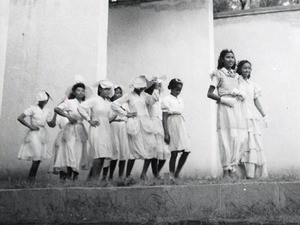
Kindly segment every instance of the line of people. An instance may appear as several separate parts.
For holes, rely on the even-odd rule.
[[[18,155],[18,159],[32,160],[32,165],[28,176],[29,181],[34,181],[41,160],[49,158],[51,154],[47,154],[48,133],[44,126],[48,123],[49,127],[60,126],[60,131],[55,141],[54,148],[53,163],[54,171],[60,174],[60,180],[72,179],[77,180],[81,168],[91,168],[87,179],[98,180],[103,169],[103,179],[107,178],[109,171],[109,179],[113,179],[113,175],[118,162],[120,180],[124,176],[130,180],[135,162],[138,158],[145,161],[139,178],[145,179],[149,166],[151,165],[153,176],[157,178],[167,159],[169,159],[169,170],[172,178],[178,178],[183,167],[190,153],[190,140],[183,117],[184,105],[180,95],[183,85],[182,80],[174,78],[170,81],[168,87],[170,94],[163,98],[160,97],[163,79],[154,78],[148,81],[144,75],[134,78],[130,85],[132,91],[123,95],[123,90],[122,86],[116,86],[107,80],[101,81],[96,84],[97,90],[97,96],[91,96],[91,89],[85,86],[84,82],[78,82],[68,89],[67,96],[54,110],[54,116],[51,118],[51,111],[45,108],[50,96],[46,91],[39,92],[36,97],[36,105],[31,106],[22,113],[18,119],[22,124],[29,128]],[[207,97],[217,102],[217,130],[219,151],[224,178],[243,176],[249,179],[263,177],[267,177],[266,161],[261,138],[262,134],[259,123],[261,114],[266,127],[268,121],[260,102],[261,90],[257,85],[250,81],[252,66],[248,60],[242,60],[236,66],[236,60],[232,50],[225,49],[221,51],[218,61],[217,70],[210,75],[211,81],[208,91]],[[90,124],[87,131],[84,125],[84,119]],[[26,122],[25,117],[30,117],[30,123]],[[177,164],[178,154],[181,154]]]
[[[261,90],[257,85],[249,80],[251,75],[252,67],[251,63],[247,60],[242,60],[236,66],[236,60],[233,50],[223,49],[218,59],[218,63],[217,70],[211,74],[211,83],[208,90],[207,97],[218,102],[217,111],[217,128],[219,151],[223,172],[223,177],[227,178],[240,176],[244,176],[249,179],[267,177],[267,173],[266,160],[261,138],[262,133],[260,127],[260,117],[259,112],[263,118],[264,124],[267,128],[268,120],[258,98],[262,95]]]
[[[41,160],[52,157],[54,172],[59,173],[61,181],[68,179],[77,180],[81,169],[90,167],[88,180],[98,180],[103,169],[103,179],[107,178],[108,172],[111,180],[118,161],[119,161],[119,178],[123,177],[127,160],[126,178],[131,179],[131,173],[136,159],[143,159],[144,163],[140,178],[145,180],[150,163],[154,178],[157,178],[166,161],[170,156],[170,174],[175,178],[179,177],[180,172],[189,154],[190,139],[187,133],[182,115],[184,108],[183,102],[179,95],[183,86],[182,80],[172,79],[169,84],[170,94],[161,100],[160,95],[163,79],[154,78],[150,81],[144,76],[140,76],[133,79],[131,86],[133,90],[123,96],[123,90],[121,86],[116,86],[107,80],[97,82],[97,96],[86,95],[88,87],[82,82],[78,82],[69,89],[67,96],[54,110],[54,116],[51,118],[51,110],[44,108],[51,96],[45,91],[40,91],[36,97],[36,105],[31,106],[18,117],[19,121],[29,129],[22,144],[18,155],[18,159],[32,160],[32,166],[29,173],[28,180],[33,183]],[[60,130],[54,143],[53,154],[47,152],[48,134],[45,128],[46,123],[51,127],[59,126]],[[85,119],[90,125],[87,132],[84,124]],[[178,153],[182,153],[177,166],[176,161]],[[29,123],[24,119],[27,117],[31,118]]]

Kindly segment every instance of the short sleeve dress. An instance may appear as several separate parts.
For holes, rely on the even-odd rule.
[[[217,125],[218,143],[221,162],[223,170],[228,170],[235,171],[238,164],[240,160],[241,154],[247,146],[247,137],[246,122],[246,118],[243,111],[242,105],[242,101],[238,97],[234,97],[231,93],[232,89],[238,88],[239,82],[238,84],[239,75],[232,71],[222,68],[222,69],[215,71],[211,74],[211,85],[217,88],[218,96],[222,97],[237,98],[237,103],[232,107],[219,103],[217,107]]]
[[[184,109],[184,104],[182,98],[179,96],[176,97],[171,94],[163,98],[161,105],[162,111],[167,113],[168,115],[167,120],[168,128],[170,136],[169,150],[172,151],[183,151],[190,152],[190,139],[186,128],[184,119],[182,113],[183,115]]]
[[[27,109],[23,112],[26,116],[30,118],[30,124],[39,128],[39,130],[35,131],[29,130],[26,134],[23,142],[20,148],[18,155],[18,159],[25,160],[30,160],[37,161],[47,159],[52,157],[50,151],[47,151],[47,145],[49,137],[48,138],[48,133],[45,127],[47,122],[51,122],[51,115],[50,111],[46,108],[41,109],[38,105],[32,105]]]
[[[258,98],[262,95],[261,89],[254,83],[248,80],[245,80],[241,78],[240,81],[239,89],[245,93],[247,97],[245,100],[243,105],[247,121],[248,141],[247,149],[244,152],[241,157],[241,161],[245,166],[247,177],[252,178],[263,177],[267,177],[268,173],[267,174],[266,160],[263,147],[262,140],[262,134],[259,122],[260,120],[260,116],[254,104],[254,100]]]

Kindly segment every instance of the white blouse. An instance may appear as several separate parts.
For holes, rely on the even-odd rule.
[[[80,104],[77,99],[67,99],[57,107],[64,111],[68,113],[71,117],[75,119],[79,122],[83,122],[81,121],[83,120],[77,109],[80,105]]]
[[[39,126],[42,127],[46,125],[46,123],[51,121],[52,120],[50,110],[46,108],[41,109],[40,107],[36,105],[33,105],[31,106],[23,112],[26,116],[30,117],[30,121],[31,125],[35,126]]]
[[[161,105],[162,111],[164,112],[168,112],[170,114],[182,114],[184,111],[184,104],[182,98],[178,96],[176,97],[170,94],[170,95],[167,96],[163,98]]]

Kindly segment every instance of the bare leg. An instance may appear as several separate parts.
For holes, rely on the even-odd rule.
[[[93,166],[92,166],[90,174],[91,174],[90,178],[93,179],[98,180],[100,176],[101,172],[104,162],[104,159],[106,158],[98,158],[93,160]]]
[[[167,160],[158,160],[158,172],[159,174],[162,169],[166,161]]]
[[[109,169],[109,167],[104,167],[103,170],[102,177],[102,181],[105,181],[106,180]]]
[[[130,178],[131,172],[132,170],[134,165],[135,159],[129,159],[127,163],[126,174],[127,179],[129,176]]]
[[[120,160],[119,163],[119,178],[122,178],[123,176],[124,171],[126,162],[125,160]]]
[[[151,160],[152,159],[145,159],[144,162],[142,173],[140,177],[141,179],[145,180],[146,178],[147,171],[149,167]]]
[[[169,169],[171,174],[174,175],[175,173],[175,169],[176,161],[178,153],[177,151],[172,151],[171,153],[171,157],[169,163]]]
[[[175,174],[175,178],[178,178],[181,170],[183,167],[189,154],[189,152],[183,152],[179,160],[177,168]]]
[[[151,161],[151,166],[154,177],[157,178],[158,176],[158,159],[154,158],[152,158]]]
[[[111,160],[110,165],[110,170],[109,179],[112,180],[113,179],[113,175],[116,167],[117,161],[118,160]]]
[[[39,166],[41,161],[39,160],[35,161],[32,161],[32,165],[29,172],[28,180],[30,183],[34,183],[35,181],[35,179],[37,172]]]

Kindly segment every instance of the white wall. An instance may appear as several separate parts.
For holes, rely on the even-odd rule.
[[[30,104],[34,104],[34,96],[39,89],[47,89],[55,101],[47,103],[49,108],[54,108],[61,100],[67,87],[73,84],[75,75],[80,74],[85,76],[87,84],[93,84],[98,78],[106,77],[106,52],[108,1],[91,0],[87,1],[77,0],[53,0],[49,1],[25,0],[10,0],[7,52],[5,63],[5,70],[3,91],[2,102],[2,111],[0,123],[1,130],[0,137],[0,173],[6,172],[27,171],[30,163],[17,160],[17,153],[27,128],[17,122],[17,118]],[[51,129],[51,149],[53,140],[57,133],[57,129]],[[1,18],[8,15],[4,15],[1,10]]]
[[[215,127],[213,120],[214,115],[211,114],[211,103],[206,96],[209,84],[209,74],[212,69],[210,64],[213,52],[212,21],[212,6],[210,0],[201,0],[197,1],[185,0],[183,1],[159,1],[130,6],[121,7],[111,7],[109,13],[108,40],[108,78],[121,84],[128,85],[129,80],[133,77],[143,74],[150,76],[159,76],[164,74],[168,76],[168,80],[165,85],[173,78],[177,77],[182,79],[184,83],[182,94],[185,104],[185,114],[186,122],[191,138],[192,146],[190,155],[183,172],[188,175],[198,175],[200,176],[209,174],[211,169],[211,142],[212,138],[211,131],[211,126]],[[166,171],[168,167],[166,163],[165,167]],[[169,92],[166,88],[165,94]]]
[[[215,62],[219,53],[223,48],[232,48],[234,51],[238,60],[247,59],[252,63],[253,70],[251,80],[260,85],[263,91],[263,96],[261,100],[264,108],[271,121],[269,128],[264,130],[264,144],[268,165],[270,171],[278,170],[285,171],[294,168],[299,169],[300,163],[300,144],[299,140],[300,134],[300,102],[297,98],[300,96],[299,81],[299,66],[300,44],[299,40],[300,34],[300,11],[292,11],[288,12],[278,12],[278,13],[220,19],[214,20],[215,34]]]

